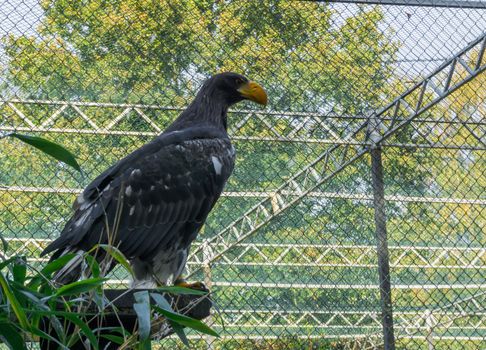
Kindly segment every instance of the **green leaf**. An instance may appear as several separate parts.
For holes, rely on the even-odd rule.
[[[149,305],[145,304],[137,303],[133,303],[133,307],[137,315],[138,320],[139,324],[139,329],[138,327],[140,338],[142,341],[148,339],[150,335],[150,309]]]
[[[134,274],[130,264],[128,260],[120,250],[116,247],[111,245],[105,244],[96,244],[89,252],[95,251],[98,247],[102,248],[114,259],[121,265],[133,276]]]
[[[171,312],[175,312],[174,311],[169,303],[163,295],[155,293],[150,293],[151,296],[157,304],[160,307]]]
[[[200,321],[178,313],[174,312],[170,306],[167,301],[162,295],[154,293],[150,293],[152,297],[158,305],[153,307],[170,321],[173,321],[178,324],[182,326],[188,327],[203,333],[217,337],[219,337],[219,334],[213,330],[207,325]]]
[[[7,281],[2,273],[0,271],[0,285],[2,288],[5,295],[10,303],[13,310],[22,328],[26,330],[30,330],[30,325],[27,318],[23,308],[22,307],[12,291]]]
[[[67,347],[58,340],[41,330],[35,327],[34,326],[31,330],[31,333],[39,337],[41,337],[59,345],[63,350],[69,350],[69,348]],[[50,318],[52,319],[53,318],[60,324],[58,319],[54,317]]]
[[[83,321],[79,319],[78,315],[76,313],[72,314],[67,314],[63,316],[65,318],[80,328],[82,334],[87,337],[90,343],[90,344],[94,349],[99,350],[98,338],[97,338],[91,330],[89,326]]]
[[[89,266],[91,271],[91,275],[96,278],[97,277],[99,277],[101,272],[99,265],[95,258],[91,255],[89,254],[87,254],[83,257],[87,260],[88,266]]]
[[[0,325],[0,340],[5,343],[9,348],[14,350],[21,349],[27,349],[24,341],[20,333],[16,327],[9,323],[5,323],[1,322]]]
[[[138,349],[141,350],[151,350],[151,340],[150,338],[148,339],[143,340],[145,341],[140,341],[138,345]]]
[[[124,343],[125,339],[123,337],[112,335],[104,334],[100,337],[107,339],[116,344],[120,345]]]
[[[96,337],[88,325],[84,321],[80,319],[80,314],[73,312],[57,311],[53,310],[47,311],[34,310],[30,310],[31,313],[46,316],[51,316],[53,315],[60,316],[68,320],[80,328],[82,334],[88,338],[90,342],[91,346],[97,350],[99,350],[99,345]]]
[[[48,316],[49,322],[49,327],[53,328],[57,334],[57,337],[65,341],[67,336],[66,333],[67,329],[65,329],[64,325],[63,327],[64,321],[63,319],[61,324],[61,321],[57,316],[53,315],[52,316]]]
[[[15,260],[15,261],[12,267],[13,277],[14,277],[14,281],[20,283],[20,284],[24,284],[26,276],[27,267],[26,266],[26,258],[24,257],[20,257]]]
[[[78,255],[75,254],[67,254],[60,257],[55,260],[48,263],[41,271],[42,275],[49,276],[50,274],[59,270],[63,267],[72,259]]]
[[[100,331],[104,332],[109,331],[113,333],[119,333],[122,337],[127,338],[131,336],[131,332],[122,327],[102,327],[94,329],[94,331]]]
[[[43,303],[41,299],[37,296],[34,294],[38,294],[34,291],[32,291],[26,288],[22,289],[19,289],[19,292],[23,294],[26,298],[30,299],[30,301],[34,303],[34,305],[40,308],[40,309],[44,309],[47,310],[48,308],[48,306]]]
[[[195,319],[173,312],[168,311],[161,308],[157,306],[154,306],[155,310],[160,313],[170,321],[176,322],[178,324],[198,331],[202,333],[217,337],[219,337],[219,334],[201,321]]]
[[[137,303],[141,303],[150,305],[150,300],[149,293],[146,291],[140,291],[133,294],[134,298],[135,299]]]
[[[59,270],[63,267],[72,259],[78,255],[74,254],[66,254],[49,263],[40,271],[38,275],[34,276],[29,283],[28,286],[32,288],[45,279],[44,278],[48,278],[54,272]]]
[[[73,154],[60,145],[39,137],[13,133],[7,136],[14,137],[40,150],[44,153],[49,155],[54,158],[72,167],[78,171],[81,171],[80,167],[77,162]]]
[[[93,329],[93,332],[97,333],[95,332],[105,333],[109,331],[112,334],[104,334],[101,336],[110,339],[112,336],[114,341],[116,339],[122,341],[117,344],[122,344],[132,335],[129,331],[122,327],[101,327],[99,328]],[[121,334],[119,335],[115,335],[116,333]]]
[[[172,286],[163,286],[165,287],[160,287],[156,289],[156,290],[160,292],[164,292],[177,295],[198,295],[203,296],[208,294],[208,292],[200,290],[197,290],[189,288],[184,287]]]
[[[1,262],[0,265],[0,270],[4,268],[6,266],[13,262],[14,260],[18,258],[18,256],[14,256],[10,258]]]
[[[139,325],[138,332],[139,330],[140,340],[143,341],[149,339],[150,335],[151,326],[150,317],[150,308],[149,295],[147,291],[142,291],[133,294],[136,301],[137,302],[132,305],[137,315]]]
[[[89,291],[101,285],[107,278],[91,278],[89,279],[83,280],[71,283],[63,286],[58,289],[54,295],[56,297],[72,295],[76,295],[85,292]]]
[[[183,327],[176,323],[170,320],[168,320],[169,323],[176,334],[179,337],[183,344],[189,347],[190,345],[184,330],[184,327]]]
[[[0,239],[2,243],[3,247],[3,252],[6,253],[9,247],[7,240],[5,239],[1,233],[0,234]]]

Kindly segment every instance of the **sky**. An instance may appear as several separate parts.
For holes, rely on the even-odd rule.
[[[445,60],[486,31],[486,10],[470,9],[457,9],[403,6],[383,6],[385,17],[382,29],[394,31],[393,38],[401,43],[397,59],[400,62],[398,66],[398,74],[413,76],[430,72],[436,68]],[[357,4],[332,4],[334,9],[344,16],[350,14],[357,9]]]

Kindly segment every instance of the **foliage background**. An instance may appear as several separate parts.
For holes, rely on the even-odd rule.
[[[2,144],[0,163],[0,231],[6,236],[37,241],[13,240],[11,248],[26,251],[34,263],[45,240],[56,236],[69,216],[74,195],[106,167],[157,135],[155,129],[133,109],[109,131],[104,130],[124,110],[123,103],[155,106],[141,109],[162,130],[188,103],[204,79],[215,72],[235,70],[265,85],[271,101],[267,111],[231,113],[230,126],[238,156],[236,169],[219,204],[201,234],[200,241],[212,237],[316,157],[355,129],[369,114],[383,106],[484,30],[485,11],[414,7],[366,6],[289,1],[92,1],[41,0],[42,15],[34,25],[34,34],[10,29],[1,33],[2,76],[0,92],[3,101],[24,100],[74,101],[116,104],[66,107],[53,122],[47,122],[60,105],[34,103],[0,104],[1,128],[31,128],[13,108],[27,116],[37,126],[48,123],[35,133],[62,144],[75,153],[86,175],[79,175],[12,139]],[[369,158],[362,158],[310,196],[275,218],[244,243],[252,246],[239,245],[212,267],[210,279],[214,296],[222,313],[213,316],[216,327],[226,321],[223,340],[195,339],[198,344],[212,343],[215,348],[284,348],[290,344],[318,348],[351,345],[356,334],[372,339],[380,334],[377,280],[373,216]],[[484,291],[485,246],[485,90],[484,74],[451,96],[393,138],[384,150],[385,190],[393,198],[386,203],[392,260],[400,263],[392,268],[393,293],[397,322],[421,317],[426,312]],[[478,309],[471,316],[435,330],[440,345],[451,349],[474,348],[485,336],[486,324]],[[423,346],[427,328],[417,328],[420,339],[400,338],[399,347]],[[126,276],[115,270],[113,280],[123,280]],[[308,121],[306,112],[318,116]],[[429,121],[441,116],[442,123]],[[80,109],[95,125],[83,118]],[[254,109],[251,104],[240,109]]]

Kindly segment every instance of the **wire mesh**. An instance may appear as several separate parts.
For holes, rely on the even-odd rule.
[[[433,7],[368,4],[283,1],[128,1],[0,0],[0,131],[31,133],[61,143],[76,154],[85,174],[80,175],[14,140],[1,139],[0,162],[0,231],[10,242],[11,253],[24,253],[34,265],[45,263],[38,253],[58,234],[71,214],[71,204],[78,192],[107,167],[159,134],[188,104],[204,79],[216,72],[234,70],[262,83],[270,95],[270,105],[264,111],[247,104],[229,113],[229,132],[237,150],[237,165],[222,196],[192,248],[188,265],[192,278],[207,282],[218,308],[209,321],[221,334],[220,339],[190,334],[195,349],[330,349],[383,348],[383,335],[372,185],[370,147],[381,147],[394,328],[396,348],[478,349],[486,342],[485,280],[486,258],[486,139],[485,40],[486,6],[436,1]],[[112,287],[126,286],[127,276],[115,269],[109,282]],[[169,349],[181,345],[174,339],[166,339],[158,346]]]

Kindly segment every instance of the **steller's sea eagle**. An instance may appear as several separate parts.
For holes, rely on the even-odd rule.
[[[227,112],[229,107],[238,102],[247,99],[263,105],[267,104],[267,95],[262,87],[239,74],[228,72],[215,75],[206,80],[193,101],[165,131],[149,143],[136,150],[110,167],[86,187],[73,204],[74,213],[62,231],[60,236],[45,249],[41,255],[53,252],[51,260],[68,253],[75,253],[75,257],[60,270],[54,278],[59,283],[64,284],[72,282],[80,278],[83,262],[82,255],[90,250],[99,243],[115,245],[130,261],[135,275],[134,287],[148,288],[171,283],[187,285],[181,277],[186,263],[190,247],[222,191],[234,168],[235,152],[227,133]],[[98,251],[97,260],[104,255]]]

